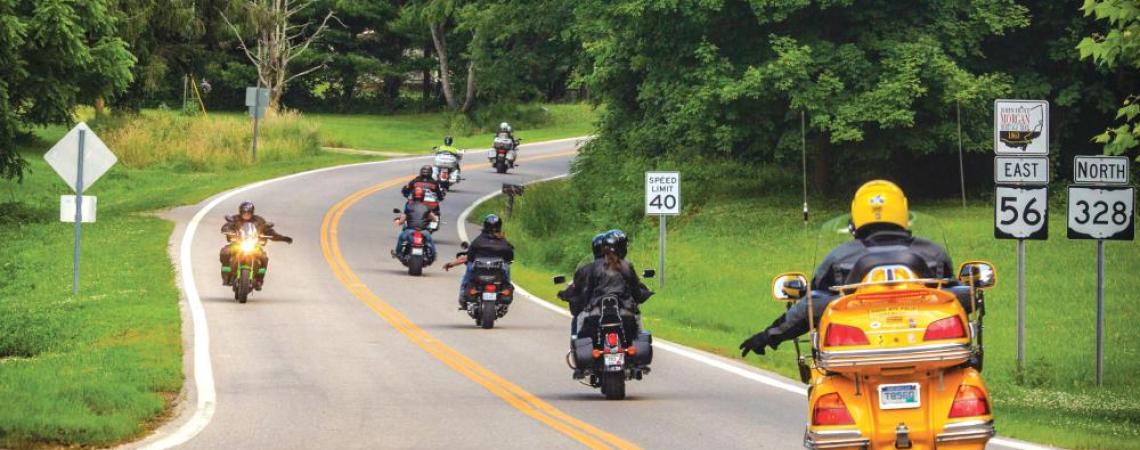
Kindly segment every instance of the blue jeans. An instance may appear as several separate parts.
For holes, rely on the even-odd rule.
[[[405,228],[403,232],[399,235],[396,249],[397,255],[402,255],[404,246],[408,244],[412,239],[414,229],[410,228]],[[423,233],[428,255],[429,258],[434,257],[435,253],[435,249],[431,234],[428,232],[423,232]]]
[[[470,278],[472,262],[471,260],[466,263],[466,267],[459,289],[459,301],[460,305],[465,304],[465,291],[468,285]],[[511,284],[510,268],[510,264],[503,264],[507,284]]]

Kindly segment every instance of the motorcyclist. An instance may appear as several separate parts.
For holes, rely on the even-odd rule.
[[[908,252],[917,256],[927,267],[914,268],[932,278],[948,278],[954,275],[953,265],[949,256],[942,247],[929,240],[914,236],[910,233],[908,203],[905,194],[897,185],[885,180],[874,180],[866,183],[857,190],[851,205],[851,227],[854,239],[832,250],[816,270],[811,281],[812,314],[817,318],[821,316],[829,303],[841,296],[829,290],[835,286],[844,284],[847,276],[861,257],[872,253],[898,251]],[[776,319],[770,326],[741,343],[742,357],[751,351],[763,355],[767,346],[776,349],[781,342],[795,338],[809,331],[808,300],[806,296],[790,307],[787,312]]]
[[[254,223],[260,235],[265,236],[274,241],[283,241],[290,244],[294,242],[292,238],[279,233],[274,229],[273,225],[260,216],[255,214],[255,205],[249,201],[244,201],[239,205],[238,214],[225,216],[226,223],[221,227],[221,232],[228,237],[237,234],[245,223]],[[222,266],[221,273],[224,286],[230,286],[234,282],[232,262],[234,247],[228,244],[221,248],[219,258]],[[260,254],[260,266],[261,270],[254,274],[254,290],[261,290],[268,265],[268,254],[263,250]]]
[[[452,136],[448,135],[444,137],[444,145],[437,148],[438,151],[443,151],[447,152],[456,158],[456,171],[461,171],[459,164],[460,159],[461,160],[462,156],[459,152],[458,148],[453,146],[453,140]]]
[[[572,315],[571,326],[571,333],[572,339],[577,335],[577,317],[584,307],[578,299],[581,293],[581,288],[586,285],[586,280],[593,267],[591,262],[580,266],[575,272],[572,283],[564,290],[558,292],[557,297],[568,302],[570,311]],[[593,261],[596,262],[604,257],[603,247],[606,236],[615,230],[612,230],[596,234],[591,241],[591,245],[593,256]]]
[[[442,200],[444,194],[438,182],[433,177],[433,170],[431,165],[424,165],[419,170],[418,175],[407,183],[401,190],[402,195],[406,198],[410,196],[417,187],[422,188],[426,191],[431,191],[435,193],[437,199]]]
[[[512,244],[506,240],[502,231],[502,221],[496,214],[488,214],[483,221],[481,234],[472,240],[465,254],[460,256],[455,260],[444,264],[444,270],[463,264],[467,266],[459,288],[459,310],[466,310],[466,300],[465,291],[470,278],[472,263],[477,259],[484,257],[497,257],[505,260],[504,270],[507,284],[511,284],[510,269],[510,264],[514,259],[514,249]]]
[[[629,238],[620,230],[611,230],[605,233],[601,243],[601,256],[576,270],[574,284],[558,294],[560,298],[569,302],[574,318],[572,325],[572,333],[575,338],[585,319],[582,313],[590,311],[601,298],[614,295],[620,299],[622,311],[634,316],[639,330],[641,331],[640,304],[645,302],[653,293],[641,282],[632,264],[623,258],[627,255]]]
[[[405,246],[412,237],[416,230],[424,231],[428,229],[431,222],[438,220],[438,216],[423,202],[425,194],[424,188],[416,187],[413,192],[411,201],[405,205],[404,213],[395,219],[395,223],[404,227],[398,238],[397,246],[393,252],[393,256],[402,255]],[[435,250],[430,231],[423,234],[429,257],[435,254]]]

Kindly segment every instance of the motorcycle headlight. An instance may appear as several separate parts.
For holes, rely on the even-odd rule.
[[[256,247],[257,243],[252,240],[245,240],[240,243],[240,248],[243,253],[249,253],[253,251]]]

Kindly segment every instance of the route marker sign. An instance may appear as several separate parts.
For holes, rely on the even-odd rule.
[[[999,99],[994,101],[994,153],[1000,155],[1049,155],[1049,102],[1042,100],[1023,100]]]
[[[1048,212],[1047,187],[1020,187],[998,186],[995,189],[995,238],[1001,239],[1036,240],[1046,240],[1048,233]]]
[[[1126,157],[1088,156],[1075,156],[1074,161],[1074,184],[1068,188],[1068,224],[1067,238],[1072,239],[1095,239],[1097,243],[1096,342],[1095,371],[1095,384],[1100,387],[1103,378],[1104,336],[1104,240],[1135,240],[1135,188],[1128,186],[1130,174],[1130,160]]]
[[[665,254],[667,227],[667,217],[671,215],[680,215],[681,209],[681,195],[680,172],[669,172],[647,171],[645,175],[645,214],[658,216],[659,222],[659,265],[658,269],[659,287],[664,289],[665,281]]]

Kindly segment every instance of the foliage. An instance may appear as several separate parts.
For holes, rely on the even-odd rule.
[[[1088,59],[1105,68],[1121,68],[1131,73],[1135,82],[1135,73],[1140,67],[1140,4],[1134,0],[1086,0],[1081,9],[1088,16],[1094,16],[1099,20],[1107,23],[1108,33],[1098,33],[1082,39],[1078,46],[1081,59]],[[1119,155],[1137,147],[1140,139],[1140,96],[1133,90],[1124,100],[1115,117],[1123,123],[1106,131],[1095,138],[1096,143],[1105,144],[1105,153]],[[1136,88],[1134,82],[1131,87]]]
[[[115,3],[111,0],[96,0],[77,2],[62,0],[0,0],[0,179],[22,178],[22,170],[25,164],[14,145],[21,127],[68,122],[76,105],[124,91],[133,78],[131,70],[136,60],[128,51],[126,43],[116,35]]]

